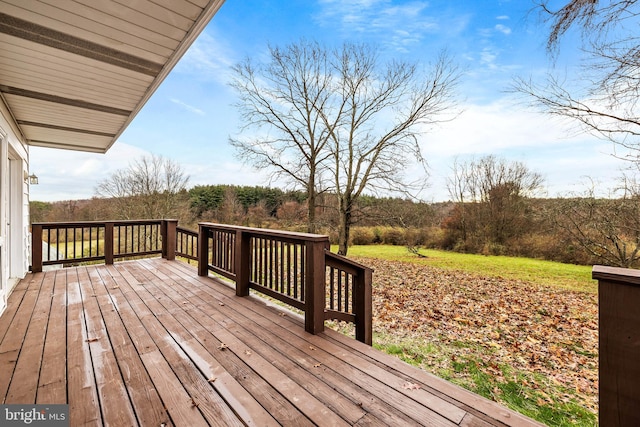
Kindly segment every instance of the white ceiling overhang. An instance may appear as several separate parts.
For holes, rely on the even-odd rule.
[[[225,0],[0,0],[0,102],[4,102],[24,139],[28,145],[105,153],[110,148],[218,10]]]

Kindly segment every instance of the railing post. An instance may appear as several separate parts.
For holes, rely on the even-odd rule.
[[[33,273],[41,272],[43,267],[42,250],[43,246],[42,235],[42,225],[36,224],[32,224],[32,240],[31,244],[32,256],[31,262],[32,266],[31,269]]]
[[[199,223],[197,256],[198,260],[198,276],[208,276],[209,247],[209,230],[204,224],[200,224]]]
[[[592,277],[598,280],[599,330],[599,426],[640,426],[640,363],[640,310],[640,270],[594,266]]]
[[[305,245],[306,247],[306,262],[305,269],[306,273],[305,284],[305,330],[310,333],[315,334],[322,332],[324,329],[326,298],[325,292],[326,280],[326,271],[324,249],[325,251],[326,241],[307,241]]]
[[[249,234],[241,230],[237,230],[235,236],[234,259],[234,267],[236,279],[236,296],[249,296],[250,269],[251,251],[250,244],[251,238]]]
[[[170,219],[168,220],[162,220],[161,225],[162,249],[162,258],[169,260],[175,260],[176,253],[177,235],[177,226],[178,220]]]
[[[357,340],[372,346],[372,270],[368,268],[361,269],[356,277],[355,286],[354,305],[353,310],[356,317],[355,334]]]
[[[109,265],[114,263],[114,222],[105,222],[104,247],[105,264]]]

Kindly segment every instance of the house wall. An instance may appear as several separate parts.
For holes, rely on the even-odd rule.
[[[28,149],[3,102],[0,98],[0,314],[5,310],[8,296],[20,279],[24,277],[29,267],[30,240],[29,235],[29,190],[27,181],[28,171]]]

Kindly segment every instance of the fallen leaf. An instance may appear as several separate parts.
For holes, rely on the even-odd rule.
[[[86,340],[86,342],[95,342],[99,340],[99,338],[95,337],[97,338],[91,338]]]
[[[535,344],[540,344],[538,343],[542,342],[536,339],[531,336],[529,336],[528,335],[527,340]]]
[[[315,363],[317,364],[312,365],[317,368],[322,366],[322,364],[320,363]]]
[[[220,350],[224,350],[228,348],[228,345],[224,344],[226,343],[221,343],[217,348]]]
[[[406,382],[408,383],[403,384],[403,389],[408,390],[416,390],[421,388],[420,384],[412,383]]]
[[[405,347],[398,357],[421,357],[422,365],[433,371],[454,372],[453,363],[466,363],[469,358],[477,360],[479,369],[497,381],[510,381],[500,367],[506,366],[531,378],[536,375],[557,379],[569,393],[566,397],[558,394],[554,384],[550,399],[541,398],[549,405],[554,401],[575,401],[592,412],[597,413],[598,389],[598,316],[597,294],[560,289],[531,282],[500,277],[490,277],[477,273],[455,270],[444,270],[423,264],[359,257],[353,259],[375,270],[373,292],[373,329],[389,337],[389,342],[399,345],[405,342],[434,342],[433,351],[416,355]],[[455,378],[464,381],[469,374],[467,369],[454,373]],[[537,392],[532,399],[535,404],[538,391],[546,385],[530,385]]]
[[[208,382],[211,383],[215,382],[217,379],[217,377],[213,377],[209,379]]]

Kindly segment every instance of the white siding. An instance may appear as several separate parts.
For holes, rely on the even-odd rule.
[[[0,314],[4,311],[9,294],[19,279],[23,278],[28,270],[30,245],[29,240],[29,224],[28,185],[24,178],[28,173],[28,149],[16,131],[9,116],[5,106],[0,99],[0,225]]]

